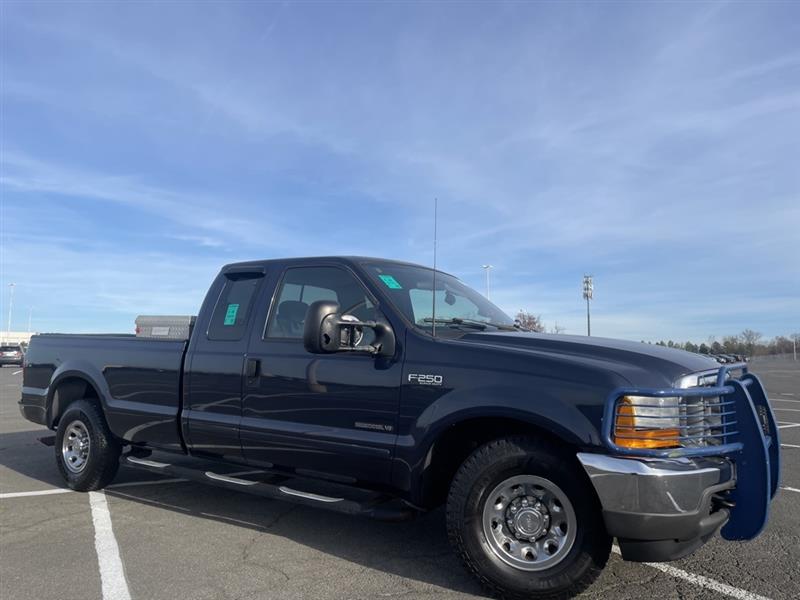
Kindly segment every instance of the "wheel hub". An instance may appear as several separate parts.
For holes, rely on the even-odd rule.
[[[84,423],[76,419],[66,427],[61,449],[64,464],[68,470],[74,473],[79,473],[84,469],[89,455],[91,442],[88,431]]]
[[[522,539],[534,541],[547,533],[550,523],[550,516],[547,508],[534,498],[525,497],[523,498],[515,498],[511,503],[507,512],[507,517],[506,521],[510,529],[517,539]]]

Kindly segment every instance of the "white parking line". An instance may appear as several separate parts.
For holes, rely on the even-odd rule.
[[[0,499],[5,499],[34,496],[38,496],[69,493],[76,491],[68,488],[54,488],[45,490],[22,492],[0,493]],[[141,481],[134,481],[108,485],[105,489],[111,489],[125,487],[160,484],[186,482],[190,480],[177,478]]]
[[[769,600],[768,598],[745,590],[728,585],[707,577],[691,573],[677,568],[664,563],[643,563],[673,577],[678,578],[707,589],[741,600]],[[612,549],[614,553],[621,554],[619,547],[613,544]]]
[[[53,489],[23,492],[0,493],[0,499],[6,499],[24,497],[67,493],[75,491],[74,490],[63,488],[55,488]]]
[[[800,412],[800,409],[788,408],[783,408],[773,407],[773,411],[783,411],[796,412]]]
[[[780,489],[797,493],[800,493],[800,489],[795,488],[791,487],[781,487]]]
[[[117,541],[113,532],[111,518],[105,494],[101,491],[97,492],[91,491],[89,495],[92,517],[95,533],[95,546],[98,560],[101,582],[103,600],[131,600]]]
[[[786,399],[776,398],[774,398],[770,400],[770,402],[774,402],[793,403],[800,403],[800,400]]]
[[[800,424],[796,423],[786,423],[784,424],[778,425],[779,430],[780,429],[784,429],[789,428],[800,427]]]
[[[800,449],[800,445],[791,444],[781,443],[781,447],[792,448]]]
[[[23,372],[21,371],[23,370],[19,370],[14,372],[13,371],[12,375],[17,375]]]
[[[796,394],[792,393],[781,393],[780,395],[790,396],[794,396]]]
[[[7,499],[33,496],[37,496],[70,493],[76,490],[65,488],[52,488],[45,490],[21,492],[0,493],[0,499]],[[189,482],[190,480],[182,478],[166,478],[157,480],[133,481],[113,484],[106,486],[106,489],[111,489],[127,487]],[[250,470],[225,474],[231,476],[235,476],[256,474],[265,472],[262,470]]]

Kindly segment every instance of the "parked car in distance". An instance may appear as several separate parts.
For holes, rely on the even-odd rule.
[[[2,345],[0,348],[0,366],[10,365],[21,366],[23,365],[24,355],[22,347],[18,345]]]
[[[741,364],[724,365],[690,352],[629,341],[528,332],[486,298],[451,275],[413,264],[363,257],[326,257],[257,261],[225,265],[213,282],[197,317],[140,318],[140,335],[35,335],[26,358],[20,407],[23,417],[55,430],[55,462],[68,487],[81,491],[100,489],[112,481],[120,464],[346,514],[401,520],[443,505],[449,541],[466,568],[492,593],[507,599],[564,598],[580,593],[601,573],[616,536],[624,560],[669,561],[691,554],[719,531],[725,540],[752,540],[763,528],[778,485],[779,445],[774,417],[761,382]],[[260,474],[226,475],[225,465],[244,465]]]

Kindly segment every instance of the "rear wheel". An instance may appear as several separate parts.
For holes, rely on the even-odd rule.
[[[588,587],[600,573],[609,556],[611,540],[605,531],[599,507],[593,493],[587,493],[588,482],[573,457],[548,443],[523,437],[497,439],[479,448],[462,464],[452,482],[447,504],[447,525],[450,541],[466,566],[490,592],[499,597],[511,599],[534,598],[569,598]]]
[[[121,447],[111,433],[102,414],[96,405],[86,400],[79,400],[69,405],[60,419],[56,434],[55,449],[56,463],[68,487],[78,491],[87,491],[101,489],[112,481],[118,469]]]

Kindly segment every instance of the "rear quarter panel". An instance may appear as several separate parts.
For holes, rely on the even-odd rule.
[[[143,340],[130,336],[52,335],[34,336],[29,349],[23,381],[23,402],[42,402],[46,415],[46,424],[52,428],[61,409],[56,391],[59,384],[71,379],[85,380],[93,387],[98,396],[112,432],[118,437],[127,441],[171,449],[181,449],[178,419],[180,402],[182,362],[186,341]]]

